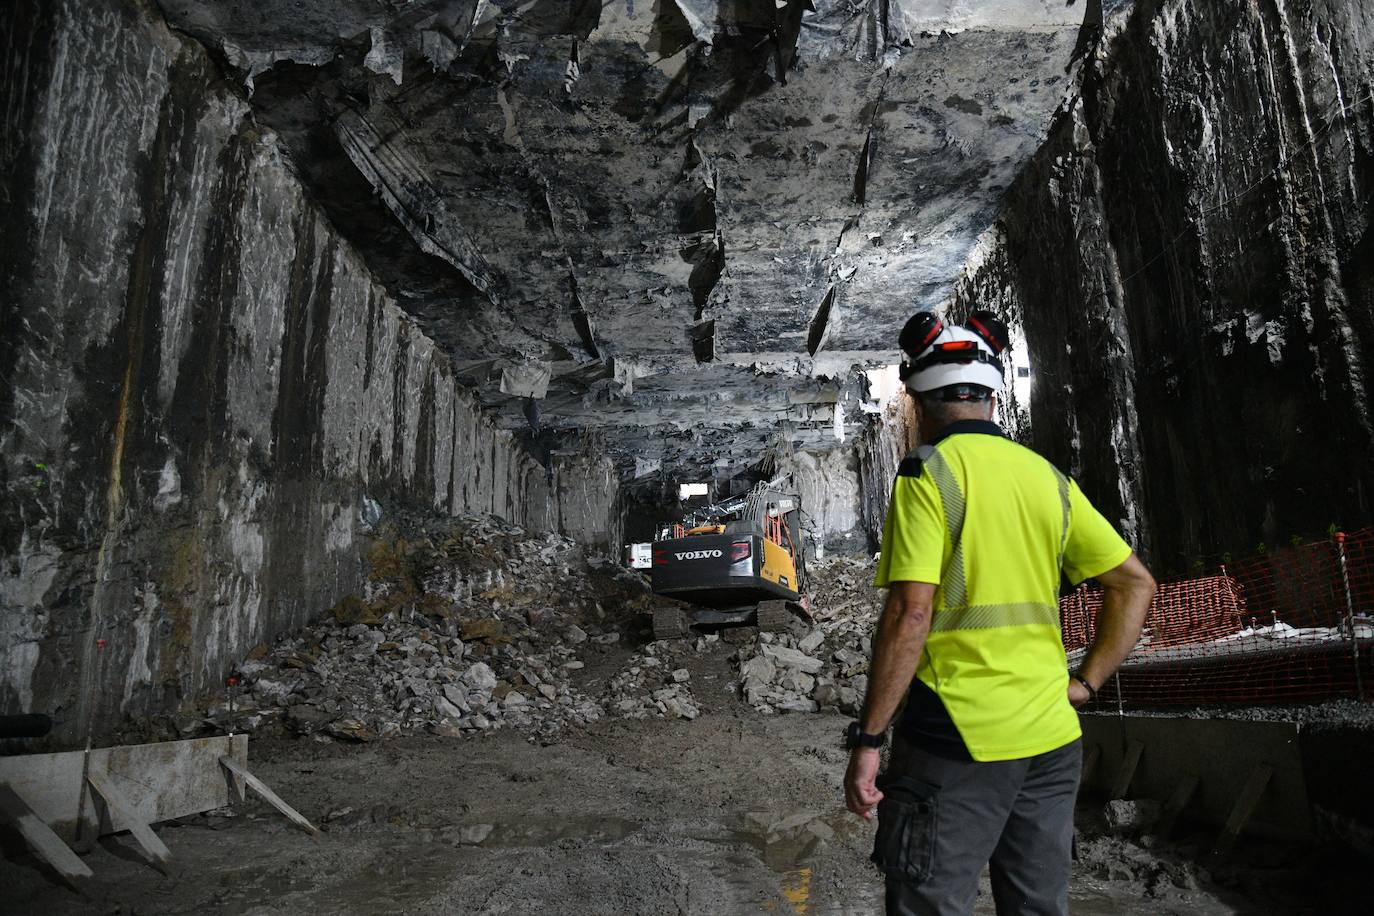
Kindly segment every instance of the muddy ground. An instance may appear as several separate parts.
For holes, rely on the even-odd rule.
[[[7,860],[0,862],[0,911],[19,913],[277,913],[868,914],[881,912],[880,880],[867,861],[872,829],[843,810],[839,786],[846,755],[837,746],[844,719],[826,714],[765,716],[748,709],[725,688],[733,676],[725,648],[692,659],[692,680],[706,712],[696,720],[602,720],[541,747],[509,729],[469,738],[411,737],[360,745],[323,738],[252,740],[250,767],[326,833],[314,842],[257,801],[158,828],[174,857],[175,873],[165,877],[141,862],[128,837],[108,837],[86,858],[96,875],[84,898],[61,886],[6,839]],[[1162,849],[1104,835],[1099,805],[1085,800],[1080,811],[1081,857],[1071,894],[1074,914],[1369,912],[1369,899],[1347,862],[1311,851],[1242,846],[1235,864],[1204,869],[1187,860],[1188,847]],[[590,692],[623,661],[613,653],[583,673]],[[994,912],[985,887],[977,912]]]

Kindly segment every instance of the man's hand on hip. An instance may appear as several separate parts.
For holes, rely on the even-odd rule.
[[[1075,709],[1080,708],[1089,702],[1091,698],[1091,694],[1085,686],[1074,678],[1070,678],[1067,689],[1069,702]]]
[[[876,748],[857,748],[852,751],[844,783],[846,805],[849,810],[867,820],[871,820],[874,815],[874,809],[883,797],[883,793],[877,789],[876,784],[880,761],[880,751]]]
[[[1078,668],[1078,674],[1100,688],[1119,667],[1136,646],[1156,590],[1155,580],[1136,556],[1132,554],[1115,568],[1095,577],[1103,586],[1103,605],[1096,618],[1096,634]],[[1071,681],[1069,697],[1074,702],[1074,687]]]

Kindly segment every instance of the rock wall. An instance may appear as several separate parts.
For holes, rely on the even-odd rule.
[[[897,470],[902,460],[917,444],[914,409],[910,398],[901,390],[883,403],[881,412],[870,416],[863,435],[857,445],[860,485],[859,508],[870,551],[880,550],[887,510]]]
[[[441,352],[392,301],[303,193],[269,132],[262,130],[198,45],[172,32],[138,0],[99,3],[22,1],[0,9],[0,290],[0,490],[0,712],[41,711],[53,714],[65,741],[105,730],[123,715],[168,711],[219,681],[230,663],[265,638],[302,623],[354,589],[363,573],[360,537],[388,508],[403,505],[449,513],[492,513],[533,528],[560,528],[589,543],[618,543],[617,485],[609,464],[593,454],[544,467],[484,418]]]
[[[793,485],[800,496],[804,514],[803,529],[812,542],[812,555],[825,552],[862,553],[867,549],[868,541],[861,516],[860,491],[860,468],[856,449],[842,447],[824,451],[800,451],[781,457],[777,468],[790,474]]]
[[[1141,0],[1133,5],[1109,4],[1096,51],[1089,47],[1076,98],[1062,111],[1043,147],[1013,188],[996,245],[961,287],[960,308],[987,302],[1024,321],[1033,371],[1032,445],[1080,478],[1089,494],[1163,570],[1181,569],[1198,554],[1250,551],[1329,527],[1368,524],[1374,499],[1374,443],[1367,376],[1374,344],[1374,234],[1370,230],[1374,169],[1374,5],[1336,0]]]

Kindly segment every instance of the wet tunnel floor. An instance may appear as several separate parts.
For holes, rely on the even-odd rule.
[[[475,739],[407,739],[366,746],[298,740],[252,741],[249,766],[326,832],[318,843],[289,827],[276,813],[251,801],[227,816],[201,816],[159,830],[174,856],[174,873],[166,878],[140,862],[127,838],[108,838],[86,859],[96,873],[90,899],[82,899],[39,872],[31,862],[0,861],[0,911],[30,913],[500,913],[874,914],[881,911],[881,883],[867,862],[872,830],[842,810],[838,789],[845,756],[835,741],[843,722],[834,716],[765,717],[744,712],[711,714],[692,722],[616,721],[538,748],[512,732]],[[1277,912],[1232,889],[1174,886],[1163,868],[1127,869],[1080,868],[1071,895],[1075,914]],[[992,913],[990,896],[982,894],[977,912]]]

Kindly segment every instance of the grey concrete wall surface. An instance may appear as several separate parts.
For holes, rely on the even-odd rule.
[[[21,0],[0,11],[0,461],[0,712],[51,712],[67,740],[107,729],[124,715],[166,712],[211,686],[254,644],[317,615],[355,587],[363,573],[360,539],[377,506],[406,504],[451,513],[493,513],[536,529],[565,529],[586,542],[618,541],[617,483],[609,463],[593,453],[544,468],[509,433],[494,429],[455,378],[448,359],[392,301],[305,195],[270,133],[262,129],[198,44],[170,30],[139,0],[101,2]]]
[[[1310,840],[1314,829],[1308,777],[1299,741],[1300,726],[1293,722],[1088,714],[1082,716],[1084,753],[1098,752],[1098,758],[1085,783],[1085,789],[1109,794],[1123,774],[1131,743],[1140,742],[1142,749],[1124,796],[1128,799],[1149,799],[1164,805],[1189,776],[1199,781],[1181,817],[1185,821],[1220,829],[1231,817],[1247,781],[1257,767],[1272,768],[1260,800],[1244,825],[1247,833],[1296,840]]]
[[[1062,111],[1045,145],[1018,179],[997,230],[1001,236],[961,287],[961,308],[988,303],[1025,322],[1033,368],[1032,445],[1079,478],[1090,497],[1164,570],[1183,569],[1198,553],[1245,552],[1325,530],[1331,522],[1355,528],[1374,517],[1374,428],[1370,420],[1368,371],[1374,351],[1374,232],[1370,231],[1374,170],[1374,4],[1341,0],[1141,0],[1133,5],[1111,4],[1080,72],[1077,94]]]
[[[851,447],[839,447],[826,451],[803,450],[781,456],[778,462],[778,470],[787,473],[800,498],[803,511],[803,528],[816,550],[844,553],[862,553],[867,549],[868,541],[860,511],[860,469],[856,450]]]

